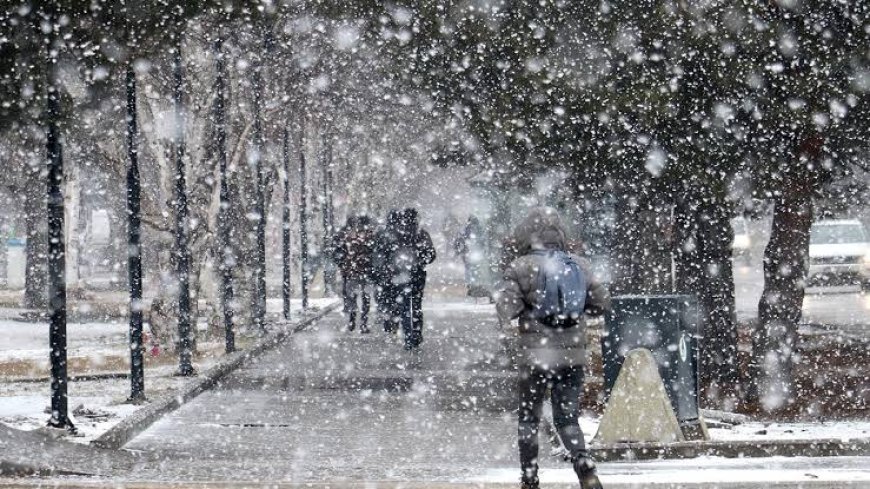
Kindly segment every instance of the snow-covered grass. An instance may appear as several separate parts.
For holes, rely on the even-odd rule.
[[[71,381],[69,385],[69,403],[70,415],[79,433],[75,436],[67,437],[73,442],[88,443],[140,408],[142,406],[126,403],[130,393],[130,381],[126,378],[110,378],[104,379]],[[49,417],[50,388],[47,382],[4,382],[0,387],[0,422],[17,429],[30,430],[44,427]],[[191,379],[173,376],[176,367],[167,365],[146,369],[145,385],[147,397],[154,399],[171,394]],[[196,369],[206,369],[216,361],[217,357],[209,357],[196,361]]]
[[[68,387],[70,416],[79,433],[68,438],[78,443],[88,443],[137,410],[142,406],[126,402],[130,392],[130,381],[127,377],[84,380],[72,380]],[[47,382],[16,381],[0,383],[0,422],[18,429],[30,430],[44,427],[49,417],[50,388]],[[191,379],[177,376],[173,375],[178,368],[174,365],[161,365],[146,368],[145,381],[146,396],[151,400],[170,395]],[[209,368],[218,360],[218,356],[199,357],[195,362],[195,368],[202,370]]]
[[[870,437],[870,420],[856,421],[831,421],[786,423],[782,422],[774,423],[750,422],[734,425],[729,428],[719,427],[708,429],[712,441],[788,441],[818,439],[829,439],[845,441]],[[580,424],[588,444],[595,446],[593,439],[599,424],[599,418],[585,415],[580,418]]]
[[[0,361],[15,359],[27,360],[38,359],[47,363],[49,358],[49,327],[47,323],[41,322],[27,322],[8,320],[0,320],[0,337],[4,338],[0,346]],[[92,323],[68,323],[67,328],[67,340],[68,356],[94,355],[124,352],[124,344],[126,343],[127,325],[121,322],[111,323]]]
[[[834,439],[846,441],[858,438],[870,438],[870,420],[866,421],[831,421],[788,423],[769,423],[751,422],[737,425],[730,429],[714,428],[708,429],[712,439],[725,441],[740,440],[777,440]]]
[[[44,427],[49,417],[50,387],[48,379],[49,359],[48,324],[7,320],[0,320],[0,379],[0,422],[18,429],[31,430]],[[130,380],[126,377],[71,380],[68,390],[70,415],[80,434],[68,438],[74,442],[88,443],[140,408],[126,402],[130,392]],[[68,356],[71,375],[86,375],[129,372],[129,352],[127,342],[127,324],[123,322],[110,323],[68,323]],[[177,369],[175,356],[164,351],[157,358],[146,352],[145,389],[147,398],[154,399],[169,395],[191,380],[173,375]],[[196,368],[201,371],[209,368],[223,355],[223,338],[198,343],[199,352],[194,362]],[[311,308],[321,309],[334,302],[335,298],[311,299]],[[282,301],[269,299],[268,312],[280,313]],[[297,318],[301,311],[301,301],[293,300],[290,314]],[[241,347],[253,339],[242,334],[237,337],[237,344]]]

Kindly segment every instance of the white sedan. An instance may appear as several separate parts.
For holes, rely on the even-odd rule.
[[[857,220],[824,220],[812,224],[810,235],[808,281],[814,284],[840,283],[859,282],[864,289],[870,288],[870,241],[862,223]]]

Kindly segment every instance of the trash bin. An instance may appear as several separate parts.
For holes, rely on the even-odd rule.
[[[662,380],[686,439],[697,439],[700,422],[698,399],[697,338],[699,323],[697,299],[688,295],[638,295],[613,298],[612,312],[607,316],[605,331],[601,338],[603,358],[605,391],[607,398],[614,385],[627,352],[636,348],[645,348],[651,351],[657,363]]]

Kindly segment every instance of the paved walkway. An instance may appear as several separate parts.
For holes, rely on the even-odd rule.
[[[335,313],[227,377],[222,383],[160,420],[125,447],[142,456],[110,461],[100,473],[108,477],[51,479],[69,487],[103,485],[118,487],[180,487],[193,483],[211,483],[225,488],[258,485],[286,487],[309,482],[321,487],[444,487],[441,483],[456,483],[455,487],[517,488],[513,375],[490,305],[436,303],[426,306],[427,325],[422,353],[405,353],[399,339],[377,331],[368,335],[346,332],[341,318]],[[870,457],[734,459],[703,458],[699,459],[601,464],[602,479],[609,489],[644,488],[843,488],[870,487]],[[569,465],[548,456],[542,439],[542,478],[548,487],[577,487]]]
[[[420,355],[405,353],[399,340],[379,331],[366,336],[345,331],[339,315],[331,316],[228,378],[219,386],[159,422],[131,442],[126,448],[144,452],[158,461],[140,464],[130,472],[128,481],[262,482],[330,482],[333,487],[368,481],[424,483],[452,482],[514,488],[518,477],[516,449],[513,378],[491,306],[445,303],[428,305],[426,338]],[[846,488],[870,486],[870,457],[842,457],[838,458],[704,459],[601,464],[601,474],[609,489],[633,487],[715,487],[719,488],[828,487]],[[563,487],[576,487],[574,476],[567,464],[547,455],[545,442],[542,447],[542,480]]]
[[[142,466],[130,475],[135,479],[240,480],[451,480],[470,478],[491,467],[515,467],[513,388],[491,307],[446,305],[427,308],[427,329],[421,354],[404,352],[399,339],[377,331],[368,335],[346,332],[339,316],[335,314],[227,378],[218,388],[204,394],[149,428],[126,448],[160,455],[160,464]]]

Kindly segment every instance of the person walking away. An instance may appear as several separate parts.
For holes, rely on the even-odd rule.
[[[470,216],[465,227],[454,243],[454,250],[462,259],[465,271],[465,279],[468,297],[483,297],[489,295],[483,285],[484,266],[487,262],[484,232],[479,220],[476,216]]]
[[[374,229],[371,219],[367,216],[357,216],[348,218],[347,224],[334,236],[333,255],[342,276],[343,286],[344,309],[348,319],[348,330],[352,331],[356,328],[357,314],[360,313],[360,333],[369,333],[368,320],[371,299],[370,293],[373,277],[373,259]]]
[[[425,229],[420,228],[418,211],[413,208],[407,208],[403,212],[411,233],[414,237],[413,241],[417,259],[414,264],[411,275],[411,309],[412,315],[411,342],[406,337],[406,346],[410,343],[410,349],[417,348],[422,341],[423,323],[423,311],[422,306],[427,276],[425,268],[436,260],[436,253],[431,236]]]
[[[426,279],[425,266],[434,261],[435,253],[429,234],[419,229],[417,213],[415,209],[404,209],[399,215],[399,222],[395,233],[388,236],[388,248],[390,253],[388,261],[390,282],[394,294],[392,315],[393,327],[401,326],[404,335],[405,349],[410,351],[418,349],[422,341],[422,324],[423,320],[421,308],[423,291]]]
[[[518,256],[506,269],[496,297],[497,310],[501,325],[519,318],[518,358],[519,384],[518,440],[522,477],[522,489],[538,489],[538,431],[544,397],[550,387],[554,424],[562,442],[570,454],[572,464],[583,489],[601,489],[594,464],[588,454],[579,424],[579,401],[583,388],[585,353],[585,314],[601,315],[610,309],[610,298],[606,288],[593,277],[588,263],[566,251],[567,239],[566,228],[556,211],[551,208],[536,208],[522,221],[514,233]]]
[[[392,273],[390,261],[395,247],[397,247],[399,227],[401,223],[401,214],[399,210],[394,209],[389,211],[384,225],[376,232],[373,256],[373,277],[376,289],[376,300],[378,312],[382,319],[384,331],[388,333],[396,333],[398,329],[397,322],[393,320],[393,314],[396,308],[396,301],[399,288],[392,282]]]

